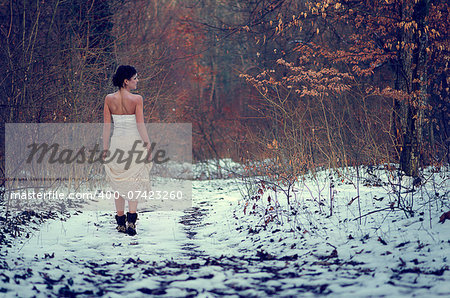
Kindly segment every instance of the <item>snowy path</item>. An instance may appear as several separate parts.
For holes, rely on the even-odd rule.
[[[320,294],[346,297],[350,295],[363,296],[444,296],[449,294],[449,271],[427,270],[409,264],[414,248],[405,244],[397,248],[408,264],[398,268],[398,254],[391,248],[392,252],[384,255],[378,262],[392,260],[392,264],[376,264],[367,249],[350,245],[338,249],[339,255],[322,239],[302,238],[293,239],[273,229],[268,237],[243,231],[243,223],[233,215],[232,210],[240,196],[233,180],[219,180],[211,182],[195,182],[193,186],[194,207],[184,211],[158,212],[139,212],[138,236],[130,237],[116,232],[112,212],[88,211],[77,212],[65,221],[49,220],[29,238],[25,238],[9,249],[5,259],[8,267],[0,273],[0,293],[6,297],[60,296],[79,297],[101,296],[110,297],[140,297],[147,294],[175,297],[193,296],[216,297],[227,295],[262,297],[269,295],[284,296],[315,296]],[[283,253],[276,254],[266,247],[269,242],[278,242],[285,247]],[[441,246],[447,249],[436,257],[448,254],[448,242]],[[348,255],[352,249],[361,252],[353,258]]]

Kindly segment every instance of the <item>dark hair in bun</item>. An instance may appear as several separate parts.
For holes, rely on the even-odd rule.
[[[136,70],[133,66],[127,65],[122,65],[120,66],[119,66],[115,74],[112,79],[113,85],[118,87],[122,89],[124,81],[126,79],[130,80],[137,72]]]

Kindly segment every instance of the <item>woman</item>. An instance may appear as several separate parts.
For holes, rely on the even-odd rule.
[[[149,190],[149,172],[152,164],[145,162],[134,162],[134,156],[132,163],[119,162],[121,158],[116,161],[114,158],[116,152],[124,152],[125,156],[131,150],[135,152],[135,148],[141,151],[141,155],[149,157],[147,153],[150,148],[150,141],[144,124],[143,107],[143,101],[142,96],[130,93],[137,88],[138,81],[136,68],[128,65],[120,65],[113,78],[113,84],[120,89],[116,92],[105,96],[104,109],[103,149],[110,152],[104,151],[105,169],[107,176],[115,195],[116,218],[118,231],[132,236],[136,234],[137,207],[138,203],[139,195]],[[110,145],[109,143],[111,128],[111,119],[114,123],[114,129]],[[129,212],[125,215],[125,200],[128,201]],[[110,160],[106,161],[107,156],[113,156]]]

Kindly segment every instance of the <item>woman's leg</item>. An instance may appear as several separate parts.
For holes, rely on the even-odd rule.
[[[137,212],[137,208],[138,202],[137,200],[130,200],[129,202],[128,200],[129,213],[135,213]]]
[[[122,216],[124,215],[125,205],[125,201],[120,195],[119,197],[115,199],[115,205],[117,213],[118,216]]]
[[[120,195],[119,197],[115,199],[115,205],[117,213],[117,215],[115,215],[116,223],[117,221],[117,226],[116,228],[119,232],[126,233],[126,217],[124,214],[125,205],[125,201]]]

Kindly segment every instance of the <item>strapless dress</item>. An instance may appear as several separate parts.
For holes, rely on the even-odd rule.
[[[137,128],[136,119],[136,115],[120,115],[112,114],[113,124],[113,133],[110,140],[110,154],[105,160],[105,169],[107,180],[115,193],[121,196],[126,200],[142,200],[146,192],[148,193],[151,189],[150,176],[149,176],[152,164],[145,161],[146,150],[143,146],[143,142]],[[132,150],[139,153],[134,153],[130,156],[129,151]]]

